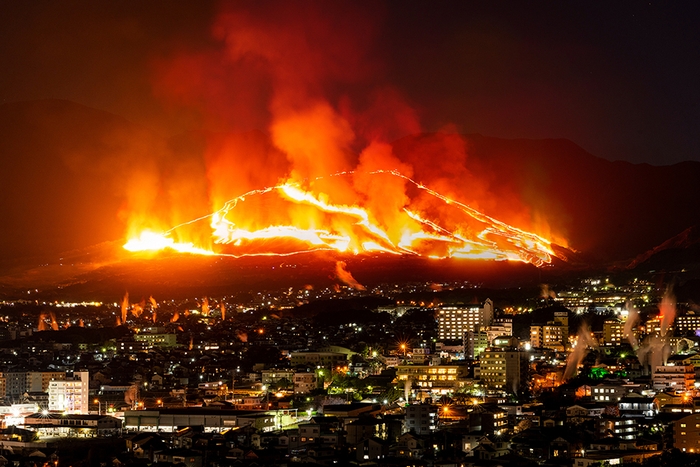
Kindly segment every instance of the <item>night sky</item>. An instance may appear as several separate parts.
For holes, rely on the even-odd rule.
[[[354,113],[377,107],[398,107],[406,121],[387,130],[387,137],[400,137],[410,132],[446,129],[506,138],[568,138],[600,158],[661,165],[700,158],[700,5],[696,2],[402,2],[266,2],[96,1],[68,2],[3,2],[0,6],[0,103],[49,98],[65,99],[116,114],[168,135],[198,128],[246,130],[267,130],[276,99],[269,96],[298,78],[309,89],[296,98],[322,97],[338,108],[351,107]],[[375,113],[368,121],[384,117]]]

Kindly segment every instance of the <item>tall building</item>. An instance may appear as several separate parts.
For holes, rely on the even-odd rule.
[[[65,378],[65,372],[61,371],[12,371],[3,373],[6,383],[6,388],[2,395],[7,397],[18,398],[27,393],[47,392],[51,380],[60,380]]]
[[[412,431],[419,435],[429,434],[437,429],[438,421],[438,407],[431,404],[413,404],[405,407],[405,423],[404,432]]]
[[[443,306],[437,309],[438,331],[438,338],[441,340],[462,340],[466,332],[475,332],[491,324],[493,317],[493,303],[489,298],[480,306]]]
[[[55,380],[50,382],[48,390],[49,396],[49,410],[78,414],[88,414],[89,398],[89,371],[79,371],[74,373],[72,378],[63,380]]]
[[[568,312],[555,312],[553,320],[543,324],[535,324],[531,325],[530,341],[533,348],[544,348],[559,351],[566,351],[569,336],[568,317]]]
[[[479,372],[481,381],[487,388],[492,389],[515,393],[520,392],[521,388],[528,383],[528,375],[529,353],[522,351],[513,349],[497,348],[488,348],[480,355],[480,365]]]
[[[313,390],[317,388],[319,383],[315,372],[296,372],[293,376],[293,385],[295,394],[307,394]]]
[[[690,414],[673,422],[673,428],[672,432],[673,436],[673,446],[681,451],[695,453],[700,451],[700,414]]]
[[[652,376],[652,384],[654,389],[659,390],[664,390],[668,389],[682,391],[688,391],[694,389],[695,377],[695,370],[693,365],[682,365],[676,366],[667,365],[663,366],[656,366]]]
[[[473,332],[469,331],[465,333],[463,342],[465,357],[473,359],[479,356],[489,345],[488,334],[484,332]]]
[[[603,338],[605,345],[619,345],[625,341],[626,341],[624,334],[625,323],[624,323],[617,319],[609,319],[604,322],[603,329]]]
[[[700,331],[700,315],[696,314],[692,310],[683,315],[675,317],[674,325],[677,335],[683,336],[688,335],[696,335],[697,332]]]
[[[509,337],[513,335],[513,323],[511,318],[500,318],[493,320],[492,324],[488,326],[484,330],[487,335],[488,342],[492,343],[494,339],[505,336]]]
[[[463,365],[412,365],[397,365],[396,379],[401,382],[407,382],[411,385],[417,386],[421,390],[444,394],[451,392],[464,385],[464,381],[468,372],[468,368]]]

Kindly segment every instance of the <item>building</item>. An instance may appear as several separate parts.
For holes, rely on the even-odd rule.
[[[396,377],[400,381],[406,382],[407,381],[418,386],[418,388],[435,392],[446,393],[456,388],[460,387],[460,383],[464,381],[468,370],[466,366],[458,365],[398,365]]]
[[[307,394],[318,387],[318,380],[314,372],[298,372],[293,374],[293,385],[295,394]]]
[[[498,337],[511,337],[513,334],[513,323],[511,318],[500,318],[494,320],[491,325],[487,326],[484,330],[487,335],[487,338],[489,345]]]
[[[625,323],[624,323],[617,319],[611,319],[605,321],[603,327],[603,340],[605,345],[619,345],[627,340],[624,335]]]
[[[566,350],[568,342],[569,333],[568,320],[568,312],[555,312],[553,321],[550,321],[545,324],[534,324],[531,326],[530,337],[531,346],[534,348],[544,348],[562,352]]]
[[[465,357],[468,358],[473,359],[481,355],[481,354],[489,345],[488,334],[485,332],[477,332],[467,331],[464,336],[464,349]]]
[[[489,298],[480,306],[442,306],[437,309],[438,331],[438,340],[462,340],[465,333],[469,331],[474,332],[491,324],[493,317],[493,303]]]
[[[680,336],[695,335],[700,329],[700,315],[696,314],[692,310],[681,316],[677,316],[674,321],[674,326],[676,334]]]
[[[601,383],[595,386],[591,387],[591,394],[595,402],[604,403],[618,403],[626,394],[640,390],[640,385],[627,383],[626,381],[610,381],[605,383]]]
[[[650,397],[646,397],[636,393],[629,393],[624,395],[618,404],[619,413],[621,417],[634,418],[641,418],[652,419],[658,412],[658,408],[655,399]]]
[[[122,421],[119,419],[111,416],[103,415],[92,415],[84,414],[80,415],[50,414],[35,413],[24,418],[24,426],[34,430],[42,436],[56,437],[60,436],[79,437],[99,437],[107,435],[115,435],[121,433]]]
[[[405,412],[405,419],[404,432],[413,432],[418,435],[428,434],[438,429],[438,407],[431,404],[414,404],[406,407]]]
[[[652,378],[652,385],[655,390],[664,390],[669,389],[681,391],[686,391],[694,389],[695,377],[695,370],[693,365],[682,365],[674,366],[666,365],[664,366],[656,366]]]
[[[281,380],[285,380],[291,383],[293,382],[295,373],[293,370],[263,370],[261,373],[261,381],[263,385],[268,386],[274,385],[281,381]]]
[[[12,372],[6,372],[2,374],[5,381],[5,392],[2,394],[8,397],[18,398],[27,393],[48,392],[49,383],[53,380],[60,380],[65,379],[66,373],[63,371],[14,371]]]
[[[411,362],[415,364],[421,365],[429,363],[431,355],[430,354],[430,349],[426,347],[418,347],[412,349],[411,356]]]
[[[292,410],[276,411],[272,412],[254,411],[224,410],[219,408],[195,407],[190,408],[124,411],[124,428],[130,430],[171,433],[185,427],[200,427],[205,432],[221,432],[236,427],[251,426],[265,432],[274,430],[276,426],[275,420],[284,419],[287,425],[292,418],[296,422],[296,411]]]
[[[695,453],[700,452],[700,414],[691,414],[677,420],[673,423],[673,447],[685,452]]]
[[[338,366],[343,366],[347,364],[348,357],[345,354],[336,352],[293,352],[291,355],[291,363],[292,367],[301,366],[305,366],[313,368],[321,368],[332,369]]]
[[[481,381],[487,388],[505,391],[515,393],[519,392],[521,387],[528,383],[528,374],[529,354],[520,350],[499,348],[488,348],[480,355],[480,377]]]
[[[597,433],[598,437],[603,439],[607,437],[613,436],[617,439],[622,440],[633,440],[637,438],[639,430],[638,422],[638,418],[630,417],[615,417],[605,416],[597,418],[595,422],[597,426]]]
[[[155,348],[172,348],[177,345],[176,334],[163,332],[146,332],[135,334],[133,337],[135,342],[140,343],[145,343],[145,347],[148,349]]]
[[[71,414],[89,414],[89,371],[79,371],[74,373],[72,378],[63,380],[55,380],[50,382],[48,390],[49,396],[49,411],[56,411],[65,412]]]

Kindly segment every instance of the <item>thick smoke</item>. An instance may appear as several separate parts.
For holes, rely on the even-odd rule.
[[[583,323],[577,335],[576,342],[571,353],[569,355],[567,359],[567,363],[563,377],[563,382],[575,376],[579,366],[589,351],[589,347],[598,347],[592,336],[590,328],[587,323]]]
[[[676,299],[672,292],[672,289],[669,285],[662,299],[660,306],[660,310],[661,328],[660,333],[662,337],[666,335],[675,319],[676,313]]]
[[[142,194],[134,189],[127,211],[163,217],[164,223],[183,216],[182,212],[167,212],[170,208],[199,206],[200,212],[191,219],[221,208],[225,202],[247,192],[291,180],[341,205],[362,204],[396,244],[410,220],[398,218],[408,199],[404,180],[370,180],[364,171],[393,170],[415,177],[446,196],[455,197],[477,209],[496,210],[500,219],[526,229],[536,227],[543,234],[546,226],[533,224],[534,215],[516,192],[495,198],[488,180],[469,157],[470,148],[454,128],[408,141],[406,145],[390,146],[396,139],[421,132],[418,113],[384,75],[375,40],[383,15],[373,5],[315,2],[224,3],[212,27],[213,44],[206,49],[182,51],[154,61],[154,86],[160,98],[171,105],[186,107],[203,116],[206,127],[222,130],[215,133],[202,133],[199,147],[179,150],[181,162],[165,172],[160,166],[145,172],[139,186],[158,186],[171,195],[164,200],[151,189],[143,207],[133,206]],[[267,209],[280,215],[280,220],[293,224],[301,218],[311,226],[325,225],[323,216],[299,206]],[[253,218],[261,229],[273,224],[260,209],[242,207],[233,223],[245,229]],[[201,232],[187,232],[195,238],[183,238],[206,248],[210,232],[205,224]],[[327,178],[330,173],[357,170],[352,178]],[[441,222],[450,214],[439,209],[431,214]],[[203,161],[186,162],[199,150],[203,150]],[[178,199],[177,193],[196,193],[193,199]],[[144,217],[130,218],[130,224],[138,224]],[[260,132],[247,130],[260,130],[270,135],[269,141]],[[142,226],[160,224],[149,220]],[[202,202],[203,187],[207,198]]]
[[[346,268],[346,263],[343,261],[336,261],[336,268],[335,273],[337,279],[346,285],[357,290],[366,290],[364,286],[358,282]]]
[[[545,300],[550,299],[555,299],[556,297],[556,292],[550,288],[548,284],[542,284],[541,287],[540,297]]]
[[[649,366],[652,373],[655,372],[657,366],[661,366],[666,364],[668,358],[671,354],[671,348],[669,343],[670,329],[675,319],[676,313],[676,302],[675,297],[672,292],[672,287],[669,286],[666,291],[659,306],[660,331],[647,336],[642,343],[637,351],[637,357],[643,367]]]
[[[630,344],[635,349],[638,345],[637,339],[634,333],[634,329],[635,325],[639,322],[639,314],[637,309],[630,303],[627,304],[628,315],[625,324],[623,332],[623,337],[625,337],[629,340]]]

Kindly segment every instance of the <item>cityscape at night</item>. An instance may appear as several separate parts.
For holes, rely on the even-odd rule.
[[[692,2],[414,2],[278,1],[126,2],[42,1],[0,4],[0,203],[0,467],[184,467],[289,466],[496,467],[700,466],[700,87],[700,8]]]

